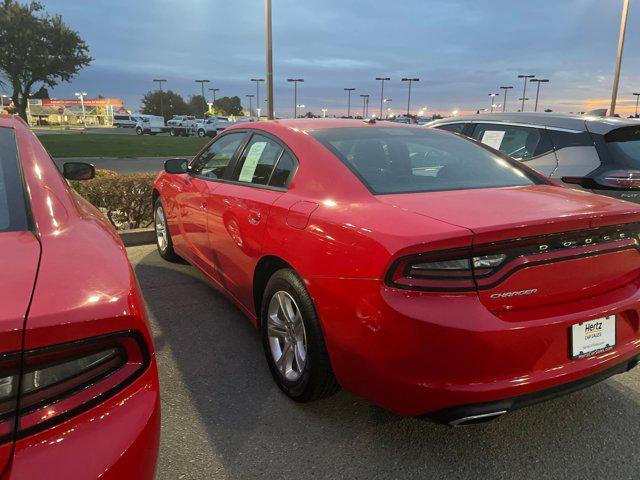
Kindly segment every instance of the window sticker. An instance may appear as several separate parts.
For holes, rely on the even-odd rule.
[[[504,131],[488,130],[484,132],[482,137],[481,142],[497,150],[499,150],[504,137],[506,132]]]
[[[255,142],[250,148],[243,165],[239,177],[239,181],[247,182],[251,182],[253,178],[257,165],[266,146],[267,146],[267,142]]]

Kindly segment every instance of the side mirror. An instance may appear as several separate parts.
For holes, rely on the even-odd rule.
[[[587,180],[583,177],[570,177],[566,176],[568,177],[561,177],[561,182],[569,184],[573,184],[581,186],[585,186],[585,181]]]
[[[67,162],[63,164],[63,175],[66,179],[71,180],[89,180],[95,177],[95,168],[92,164],[80,162]]]
[[[172,174],[182,174],[187,173],[188,161],[185,159],[170,159],[165,161],[164,168],[165,172]]]

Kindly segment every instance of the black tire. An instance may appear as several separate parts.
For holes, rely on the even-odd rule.
[[[178,132],[175,129],[171,128],[169,134],[170,132],[170,136],[174,137],[178,136]]]
[[[337,392],[340,387],[332,369],[320,323],[313,302],[302,281],[293,269],[282,269],[273,274],[266,286],[261,307],[261,329],[264,351],[270,371],[278,387],[287,395],[296,402],[309,402],[330,396]],[[275,294],[282,291],[286,292],[293,300],[300,313],[304,327],[306,349],[306,361],[300,377],[292,381],[284,376],[276,364],[269,340],[268,315],[270,303]]]
[[[138,127],[136,129],[136,134],[140,136],[144,135],[144,132],[142,128]]]
[[[170,233],[168,227],[166,216],[164,212],[164,207],[160,198],[158,198],[154,204],[154,230],[156,233],[156,244],[158,252],[163,259],[172,262],[180,261],[180,257],[175,253]],[[161,215],[164,223],[166,237],[164,245],[161,245],[160,237],[158,234],[158,216]]]
[[[200,128],[197,132],[197,136],[201,138],[205,137],[206,135],[206,134],[205,130],[201,129]]]

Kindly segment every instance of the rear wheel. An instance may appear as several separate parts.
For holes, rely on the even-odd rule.
[[[198,137],[205,137],[206,135],[206,133],[204,129],[199,129],[197,132]]]
[[[172,128],[169,133],[170,133],[170,136],[174,137],[178,136],[178,132],[174,129]]]
[[[164,259],[172,262],[180,260],[173,248],[173,244],[171,238],[162,202],[159,197],[154,204],[154,227],[156,235],[156,243],[159,254]]]
[[[261,311],[261,326],[264,350],[271,373],[278,387],[292,399],[299,402],[308,402],[332,395],[339,389],[339,385],[333,373],[319,321],[312,300],[299,276],[292,269],[283,269],[276,272],[269,281],[264,293]]]
[[[137,127],[136,130],[136,134],[140,136],[144,134],[144,132],[142,128],[141,127]]]

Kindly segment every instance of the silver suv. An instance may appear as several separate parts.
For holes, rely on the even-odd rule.
[[[532,168],[554,180],[574,188],[590,190],[597,193],[640,203],[640,121],[633,119],[540,113],[496,113],[451,117],[430,122],[427,126],[454,132],[474,139],[525,163]]]

